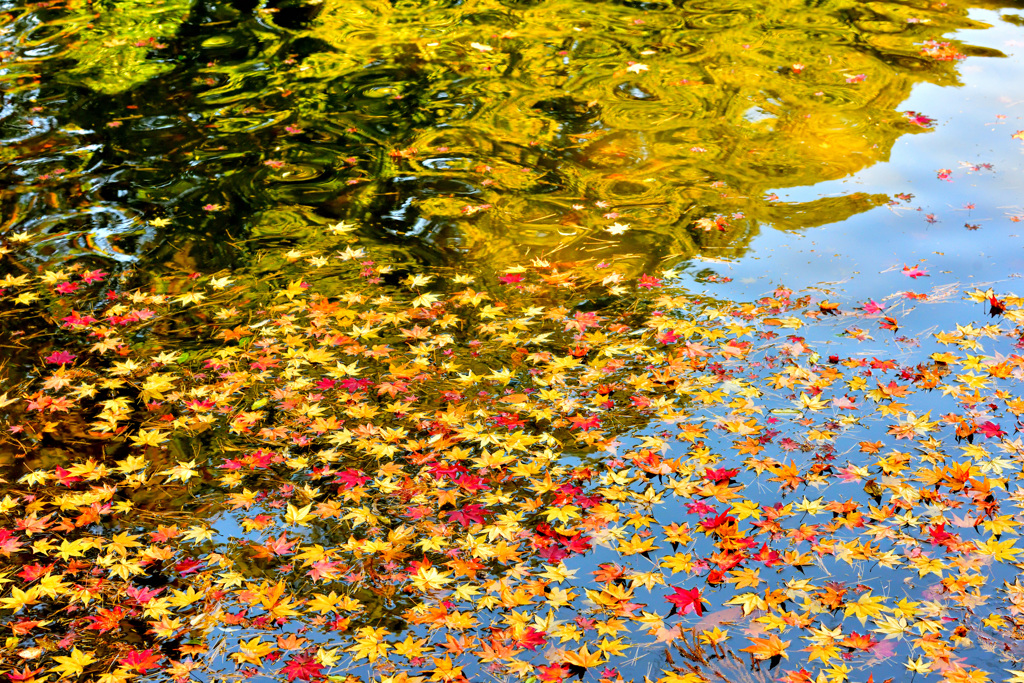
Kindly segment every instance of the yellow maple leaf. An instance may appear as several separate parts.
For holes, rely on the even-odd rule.
[[[436,668],[432,670],[431,681],[437,681],[448,682],[462,677],[462,666],[455,666],[450,657],[448,656],[442,659],[434,657],[431,658]]]
[[[877,617],[885,609],[884,604],[885,598],[872,596],[870,590],[862,595],[857,601],[851,601],[846,603],[844,610],[844,616],[856,616],[862,624],[866,624],[866,619]]]
[[[356,659],[365,658],[371,663],[376,661],[380,657],[385,655],[390,646],[383,638],[389,633],[386,628],[361,627],[358,631],[356,636],[354,645],[350,647],[348,651],[354,652]]]
[[[631,647],[631,643],[623,643],[621,638],[611,641],[606,637],[597,645],[600,651],[610,656],[618,656]]]
[[[261,636],[257,636],[250,640],[240,642],[238,646],[238,651],[231,654],[229,657],[239,664],[248,663],[258,666],[262,666],[262,658],[266,656],[275,650],[276,646],[271,641],[263,642]]]
[[[604,661],[604,654],[600,649],[593,653],[590,652],[586,643],[580,650],[567,652],[564,656],[564,661],[569,664],[587,668],[598,666]]]
[[[788,659],[786,649],[789,645],[791,641],[782,641],[777,635],[773,634],[768,638],[763,638],[751,637],[750,641],[754,644],[740,651],[750,652],[756,660],[768,660],[777,657]]]
[[[1001,542],[994,537],[985,542],[975,541],[980,553],[992,556],[994,560],[1001,562],[1008,560],[1012,562],[1021,551],[1021,549],[1015,547],[1015,540],[1011,538]]]
[[[54,661],[60,663],[49,671],[59,673],[61,679],[72,677],[77,677],[84,673],[85,667],[98,660],[91,654],[80,651],[76,646],[69,656],[57,656],[53,657]]]
[[[312,598],[306,603],[307,611],[316,611],[321,614],[328,612],[336,612],[339,610],[338,603],[342,598],[336,592],[332,591],[328,596],[320,593],[315,593]]]
[[[301,295],[308,286],[306,285],[305,286],[301,279],[289,282],[286,288],[278,292],[276,296],[278,298],[283,297],[287,297],[289,301],[293,300],[296,296]]]
[[[159,445],[167,440],[167,432],[163,432],[158,429],[139,429],[137,434],[131,437],[131,441],[136,445]],[[193,461],[193,465],[197,464]]]
[[[418,658],[433,649],[428,643],[427,638],[414,638],[412,634],[408,634],[405,640],[401,642],[395,643],[394,648],[395,653],[408,659]]]
[[[12,593],[10,597],[0,599],[0,603],[2,603],[4,608],[10,610],[14,613],[19,612],[23,607],[33,604],[37,602],[36,597],[35,590],[32,588],[24,592],[16,587],[12,587]]]
[[[178,480],[186,483],[192,478],[198,475],[198,470],[195,469],[196,464],[196,460],[191,460],[187,462],[178,461],[174,467],[159,472],[159,474],[167,475],[169,480]],[[158,434],[155,438],[161,438]]]
[[[448,577],[452,576],[452,572],[440,572],[434,567],[421,566],[412,578],[414,585],[423,592],[439,589],[451,582]]]
[[[302,526],[308,526],[309,520],[315,518],[315,515],[311,514],[312,504],[297,509],[293,504],[288,504],[286,509],[285,520],[288,524],[292,524]]]
[[[744,593],[736,596],[725,603],[727,605],[741,605],[745,617],[754,611],[765,611],[769,608],[765,599],[754,593]]]

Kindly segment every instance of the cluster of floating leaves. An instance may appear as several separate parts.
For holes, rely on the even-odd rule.
[[[78,267],[5,277],[0,305],[14,352],[3,392],[0,607],[5,635],[0,664],[8,680],[363,680],[460,683],[470,679],[560,681],[871,680],[874,675],[982,682],[1012,671],[1018,660],[1024,598],[1018,532],[1024,442],[1014,434],[1024,403],[1016,389],[1024,368],[1019,350],[1024,299],[968,291],[991,318],[902,345],[899,360],[856,351],[858,344],[897,333],[896,304],[835,304],[781,288],[742,305],[682,291],[668,271],[628,281],[607,264],[530,263],[485,282],[466,276],[395,275],[355,244],[327,255],[287,254],[281,271],[301,274],[279,283],[183,274],[131,288],[128,279]],[[813,330],[832,333],[837,355],[808,341]],[[897,297],[911,307],[928,295],[904,293]],[[309,263],[333,276],[315,282]]]

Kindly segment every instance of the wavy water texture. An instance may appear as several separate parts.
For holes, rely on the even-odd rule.
[[[928,131],[930,118],[899,109],[917,83],[957,86],[960,56],[998,53],[943,40],[953,30],[983,27],[966,16],[972,2],[713,2],[447,1],[203,2],[87,3],[76,1],[7,6],[0,27],[0,80],[6,93],[0,126],[3,231],[9,236],[29,232],[36,262],[84,259],[116,268],[117,262],[196,269],[249,266],[260,249],[291,244],[315,247],[308,223],[357,219],[367,239],[394,246],[395,260],[438,264],[471,259],[499,266],[537,255],[569,260],[590,257],[632,259],[636,271],[665,258],[738,255],[763,226],[792,230],[833,222],[882,204],[888,197],[858,193],[802,204],[776,203],[772,191],[843,178],[887,158],[898,137]],[[606,232],[616,222],[629,231]]]

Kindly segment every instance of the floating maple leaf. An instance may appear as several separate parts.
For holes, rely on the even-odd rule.
[[[683,589],[675,586],[672,594],[664,598],[669,602],[673,604],[673,610],[677,610],[682,614],[694,613],[698,616],[703,615],[703,608],[700,593],[697,588],[689,589]]]

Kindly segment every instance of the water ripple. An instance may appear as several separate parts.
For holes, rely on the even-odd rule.
[[[135,258],[156,269],[173,249],[187,249],[195,267],[244,266],[248,233],[268,234],[270,216],[285,216],[297,242],[312,238],[297,221],[358,220],[368,238],[392,242],[433,263],[470,257],[501,264],[557,247],[565,257],[639,250],[648,259],[726,245],[738,253],[771,213],[764,199],[771,191],[845,177],[885,158],[899,136],[925,130],[907,124],[899,109],[917,83],[958,84],[958,60],[939,61],[921,51],[925,40],[949,41],[949,31],[981,26],[967,16],[969,2],[922,7],[896,2],[756,3],[746,0],[642,2],[400,0],[389,3],[350,0],[298,5],[274,0],[258,5],[167,0],[138,10],[138,16],[55,6],[11,9],[0,16],[0,132],[3,229],[41,233],[32,255],[41,263],[87,256],[118,262]],[[632,232],[618,242],[593,240],[612,220],[629,222]],[[695,227],[699,219],[718,220],[715,235]],[[161,228],[143,227],[158,217],[170,220]],[[848,212],[864,211],[864,202],[849,201]]]

